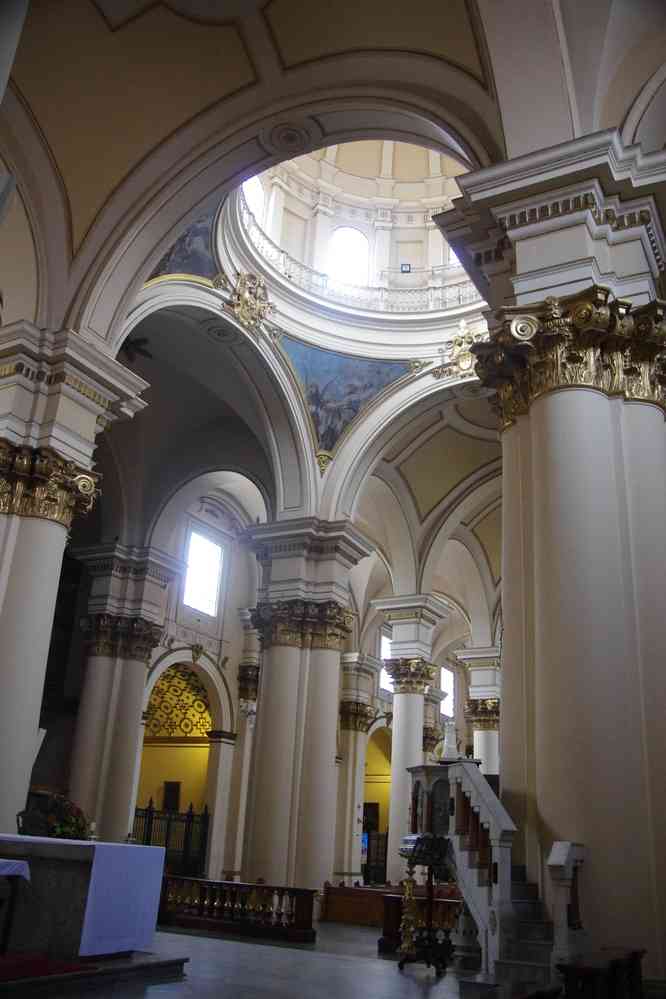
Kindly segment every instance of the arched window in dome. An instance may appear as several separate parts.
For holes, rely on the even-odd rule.
[[[358,229],[346,226],[336,228],[329,243],[328,268],[329,277],[334,281],[363,286],[368,285],[369,253],[369,243],[367,237]]]
[[[254,216],[257,223],[262,226],[264,220],[265,202],[265,194],[264,189],[259,177],[255,176],[243,182],[242,188],[245,199],[250,210]]]

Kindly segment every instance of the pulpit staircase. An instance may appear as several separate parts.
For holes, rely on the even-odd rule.
[[[477,928],[482,954],[482,971],[477,977],[460,980],[460,997],[486,996],[501,999],[521,999],[540,989],[546,989],[552,981],[553,924],[548,921],[536,884],[528,882],[525,868],[511,864],[511,845],[516,828],[494,791],[473,762],[460,760],[447,765],[450,797],[449,837],[453,850],[459,887]]]

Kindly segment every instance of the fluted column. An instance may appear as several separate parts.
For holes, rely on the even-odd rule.
[[[433,682],[436,671],[435,667],[421,659],[392,659],[384,661],[384,666],[394,682],[391,763],[391,792],[387,852],[387,879],[396,884],[405,875],[405,863],[398,853],[403,838],[410,830],[411,777],[406,768],[423,763],[423,743],[424,697],[426,691]]]
[[[666,323],[660,302],[634,308],[597,286],[574,295],[499,312],[488,343],[476,346],[480,379],[497,390],[504,422],[514,436],[509,454],[530,511],[529,524],[515,524],[513,537],[524,547],[532,594],[529,605],[513,598],[511,612],[520,614],[520,625],[506,621],[502,659],[506,670],[527,669],[528,677],[510,681],[512,692],[520,684],[525,712],[534,717],[523,752],[534,757],[533,787],[518,787],[524,797],[534,792],[538,828],[532,831],[544,856],[555,839],[584,843],[590,860],[581,874],[580,892],[586,925],[596,945],[622,939],[626,945],[649,949],[653,968],[660,967],[665,922],[666,866],[660,859],[664,841],[662,725],[653,706],[663,702],[666,643],[654,597],[665,588],[666,448],[662,413],[666,411]],[[533,659],[525,663],[522,642],[526,627],[533,643]],[[512,769],[513,793],[528,774]],[[617,884],[631,885],[618,905]]]
[[[100,838],[112,841],[123,841],[132,829],[140,768],[143,736],[142,716],[147,670],[153,650],[159,642],[162,628],[142,618],[123,618],[118,621],[120,636],[117,665],[113,728],[110,736],[108,764],[101,815]]]

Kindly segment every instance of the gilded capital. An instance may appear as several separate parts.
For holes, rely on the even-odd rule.
[[[238,692],[239,700],[244,701],[257,701],[259,675],[260,669],[258,664],[254,662],[240,662],[238,669]]]
[[[50,448],[32,448],[13,444],[5,439],[0,439],[0,513],[50,520],[69,529],[76,513],[89,513],[99,492],[99,474],[85,470],[72,461],[63,458]]]
[[[342,730],[362,732],[367,733],[377,716],[376,710],[370,705],[363,702],[352,700],[343,700],[340,704],[340,726]]]
[[[295,599],[293,600],[261,603],[251,611],[253,627],[259,631],[263,647],[278,646],[288,646],[298,648],[326,649],[340,651],[351,630],[352,614],[335,601],[308,601]]]
[[[500,715],[500,702],[498,698],[476,699],[471,698],[467,701],[465,707],[465,718],[474,730],[497,730],[499,727]]]
[[[436,725],[423,725],[422,747],[424,753],[432,753],[443,738],[443,734],[440,727]]]
[[[582,292],[558,299],[551,296],[535,306],[505,308],[495,314],[496,324],[490,328],[488,341],[474,344],[471,349],[477,360],[475,370],[482,384],[496,391],[505,427],[511,425],[519,415],[527,413],[531,403],[543,394],[565,388],[582,387],[595,389],[607,395],[656,404],[666,411],[666,323],[664,302],[655,301],[633,309],[630,303],[612,297],[609,288],[593,286]]]
[[[435,682],[437,668],[420,658],[398,658],[384,661],[384,666],[394,683],[394,694],[409,693],[425,694],[426,690]]]
[[[140,617],[132,618],[120,615],[96,614],[84,619],[82,626],[87,638],[89,656],[103,656],[113,658],[117,657],[142,661],[148,664],[154,648],[159,644],[162,632],[161,627]]]

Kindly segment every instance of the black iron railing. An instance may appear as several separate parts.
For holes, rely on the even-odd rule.
[[[133,836],[136,842],[144,845],[163,846],[166,852],[165,861],[165,872],[192,877],[201,876],[205,873],[209,822],[209,814],[206,806],[201,814],[195,814],[191,803],[187,812],[181,813],[155,810],[151,799],[147,808],[136,808],[133,829]]]

